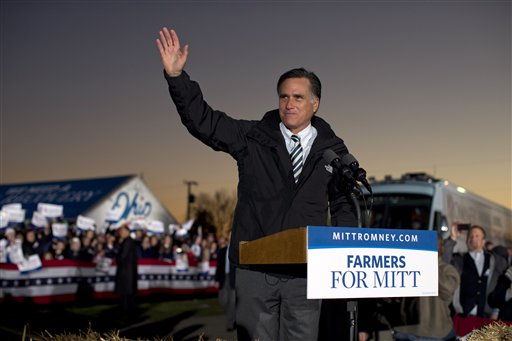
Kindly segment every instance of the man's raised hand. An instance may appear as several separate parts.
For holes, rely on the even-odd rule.
[[[159,39],[156,40],[157,46],[159,50],[163,66],[167,74],[172,77],[175,77],[180,75],[185,65],[187,59],[188,53],[188,45],[184,45],[183,51],[181,50],[180,45],[179,39],[175,31],[171,29],[170,32],[165,26],[159,33]]]

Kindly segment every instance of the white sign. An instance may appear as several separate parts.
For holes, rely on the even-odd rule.
[[[22,210],[22,204],[20,203],[9,203],[11,204],[6,204],[2,206],[2,210],[10,211],[11,210]]]
[[[22,248],[22,244],[21,240],[17,239],[14,244],[7,246],[7,256],[11,263],[16,264],[17,264],[21,263],[24,259]]]
[[[19,209],[21,210],[8,210],[9,214],[9,220],[10,222],[19,223],[23,223],[25,219],[25,213],[26,213],[24,209]]]
[[[23,223],[25,219],[25,211],[20,203],[14,203],[10,204],[7,204],[2,206],[2,211],[8,212],[9,223],[10,222],[19,223]]]
[[[112,222],[110,223],[117,222],[119,219],[119,214],[117,213],[113,210],[110,210],[106,212],[105,221],[108,222]]]
[[[169,234],[171,235],[180,228],[180,225],[176,224],[169,224],[168,226]]]
[[[80,214],[77,218],[76,227],[82,230],[95,230],[95,220],[91,218],[86,217],[81,215]]]
[[[194,223],[194,219],[191,219],[187,220],[184,224],[183,222],[182,227],[185,231],[189,231],[192,227]]]
[[[146,227],[147,223],[145,219],[143,218],[137,218],[129,222],[129,228],[131,231],[138,230],[144,230]]]
[[[146,227],[148,232],[151,233],[159,235],[164,234],[164,226],[163,222],[155,220],[148,220],[147,223]]]
[[[65,238],[67,235],[68,226],[67,223],[53,223],[52,226],[52,232],[54,237],[59,238]]]
[[[62,205],[58,205],[45,203],[40,203],[38,204],[38,208],[37,210],[46,217],[50,218],[54,218],[63,216],[63,207]]]
[[[44,228],[48,222],[47,221],[45,217],[40,212],[34,211],[33,214],[31,222],[34,226],[40,228]]]
[[[42,269],[42,263],[40,258],[39,255],[35,254],[28,257],[29,258],[24,258],[21,262],[17,264],[17,266],[20,272],[25,274],[34,271]]]
[[[438,267],[437,232],[431,231],[385,229],[326,227],[308,226],[308,270],[307,297],[311,299],[328,298],[400,297],[433,296],[438,296]]]
[[[2,210],[0,212],[0,229],[3,229],[7,227],[9,222],[9,212]]]

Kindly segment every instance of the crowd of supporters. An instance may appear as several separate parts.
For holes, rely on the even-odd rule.
[[[100,232],[95,229],[82,229],[71,223],[64,236],[55,236],[52,229],[52,223],[62,224],[62,221],[54,221],[41,228],[30,225],[15,225],[0,230],[0,263],[9,263],[18,264],[21,258],[37,255],[43,260],[71,260],[89,262],[100,265],[106,260],[115,260],[119,244],[117,225],[105,226],[104,232]],[[435,319],[444,319],[451,330],[446,340],[455,336],[451,316],[464,318],[472,316],[512,322],[512,248],[485,244],[485,230],[481,227],[472,226],[469,231],[482,231],[479,241],[479,252],[492,258],[491,266],[486,272],[484,267],[474,279],[479,284],[484,278],[491,277],[491,272],[495,273],[496,281],[490,281],[489,286],[485,286],[484,298],[481,303],[494,309],[488,313],[482,308],[482,314],[474,314],[470,312],[457,312],[453,304],[459,297],[459,291],[464,291],[468,283],[459,279],[469,267],[457,267],[452,271],[457,278],[456,292],[450,291],[437,306],[443,305],[446,314],[442,314],[438,311],[432,311],[436,318],[431,317],[423,311],[418,310],[415,314],[427,316],[425,326],[431,329]],[[185,269],[191,264],[198,267],[202,273],[208,271],[210,262],[217,259],[218,249],[226,249],[226,239],[221,237],[217,240],[214,232],[202,233],[200,228],[186,230],[180,229],[166,233],[155,233],[138,225],[131,230],[132,238],[136,241],[139,259],[150,259],[171,262],[179,269]],[[390,315],[408,316],[401,303],[398,315],[392,306],[383,304],[380,300],[373,300],[366,304],[372,312],[367,314],[372,325],[368,326],[368,335],[385,326],[380,324],[380,319],[390,320]],[[440,256],[439,263],[447,266],[456,255],[453,245],[448,251],[439,246]],[[405,331],[414,331],[421,335],[418,329],[401,327],[396,329],[401,331],[405,336]],[[448,281],[439,271],[439,284],[445,286]],[[364,333],[364,318],[360,326],[360,331]],[[365,315],[365,303],[361,308],[361,314]],[[473,238],[467,238],[468,247],[472,242]],[[445,263],[441,260],[447,256],[449,260]],[[432,300],[441,300],[441,296],[432,298]],[[476,253],[470,246],[468,251]],[[466,261],[471,262],[471,258],[467,257]],[[475,272],[479,266],[474,266]],[[400,321],[399,326],[406,321]],[[373,316],[381,314],[379,318]],[[432,335],[431,331],[425,334]],[[482,263],[482,267],[488,266]],[[474,308],[475,312],[480,311]]]
[[[112,226],[107,227],[104,232],[98,232],[92,229],[82,230],[71,223],[65,236],[57,237],[52,233],[51,222],[43,228],[37,228],[21,225],[0,229],[0,263],[19,263],[21,257],[26,258],[37,253],[41,260],[60,260],[64,259],[96,263],[105,258],[114,259],[118,248],[118,242],[117,229]],[[175,261],[177,265],[186,266],[189,262],[206,263],[216,258],[217,242],[214,233],[208,233],[203,236],[200,229],[195,233],[153,233],[142,228],[132,229],[132,238],[136,241],[139,259],[153,259],[167,261]]]

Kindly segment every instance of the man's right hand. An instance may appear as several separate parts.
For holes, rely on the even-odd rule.
[[[182,52],[180,45],[179,39],[175,31],[171,29],[170,32],[165,26],[159,33],[160,38],[156,40],[157,46],[159,50],[163,66],[167,74],[172,77],[176,77],[181,74],[186,62],[188,55],[188,45],[185,46]]]
[[[453,222],[450,229],[450,238],[455,241],[457,241],[458,237],[460,236],[460,232],[458,229],[458,222]]]

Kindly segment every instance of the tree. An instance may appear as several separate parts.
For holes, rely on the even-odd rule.
[[[224,189],[216,191],[214,194],[200,193],[196,198],[195,209],[195,215],[197,219],[196,223],[202,226],[204,233],[215,231],[217,238],[221,236],[227,236],[232,226],[234,216],[234,212],[237,200],[236,192],[228,193],[228,191]]]

